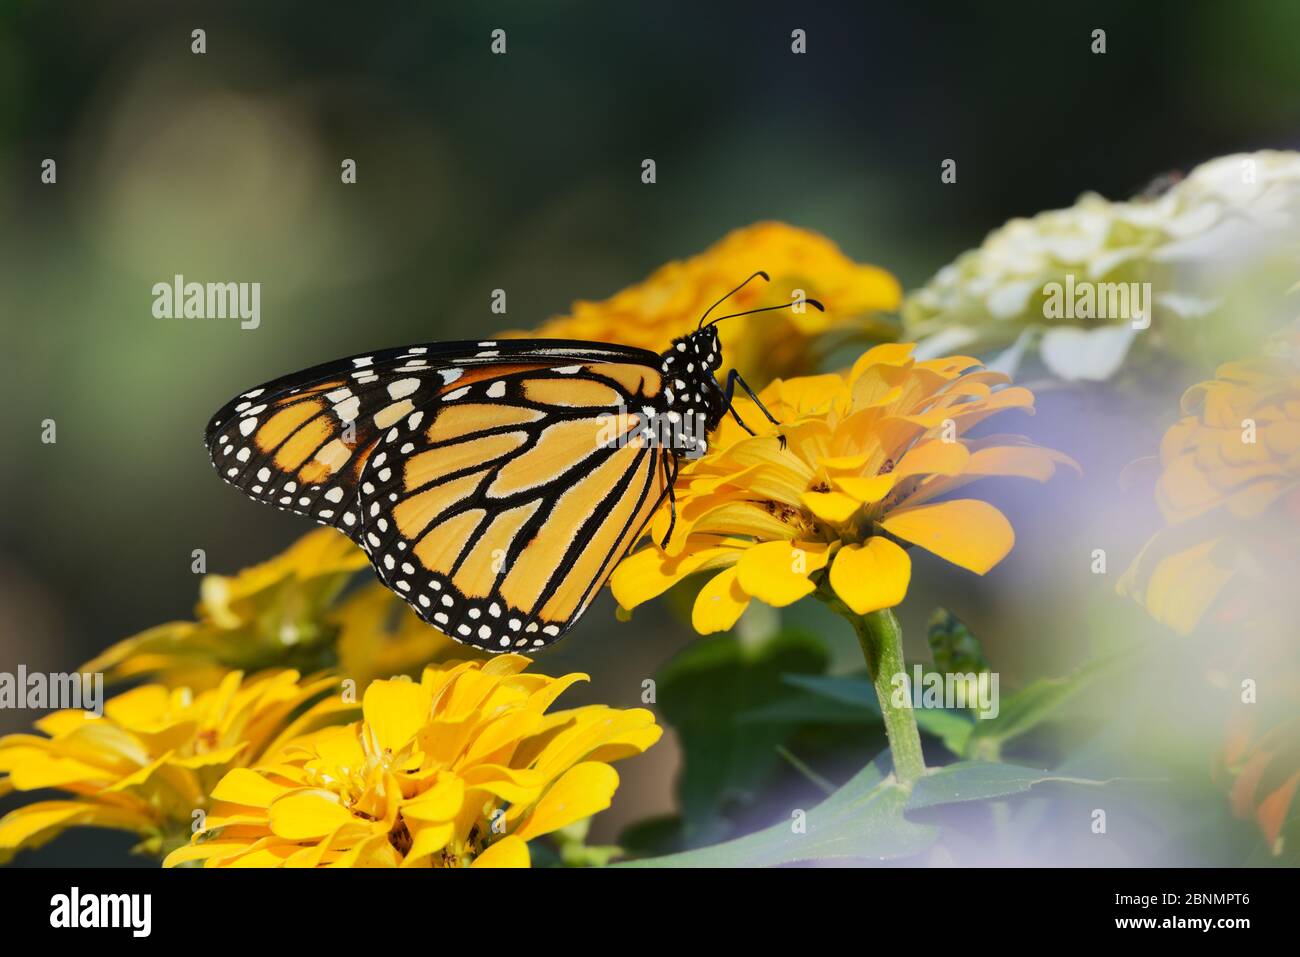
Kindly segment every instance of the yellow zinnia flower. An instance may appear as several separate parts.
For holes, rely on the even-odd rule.
[[[379,582],[372,582],[351,593],[325,616],[325,621],[338,630],[335,641],[336,663],[330,671],[352,681],[357,688],[365,688],[375,679],[400,675],[418,676],[426,665],[455,658],[487,654],[456,642],[440,631],[421,620],[408,604]]]
[[[208,574],[201,581],[196,621],[168,622],[116,643],[83,667],[83,671],[104,673],[109,682],[149,674],[171,686],[212,687],[232,668],[253,671],[274,667],[294,666],[313,671],[331,664],[337,628],[326,619],[331,605],[355,574],[369,564],[364,552],[340,532],[322,527],[306,534],[281,554],[231,576]]]
[[[371,583],[340,598],[344,591],[369,564],[364,552],[340,532],[324,528],[310,531],[278,556],[229,576],[210,573],[202,578],[195,621],[167,622],[115,644],[83,667],[83,671],[104,673],[110,682],[150,674],[165,684],[199,690],[215,685],[231,668],[253,671],[274,667],[291,667],[314,672],[329,668],[363,688],[376,677],[418,673],[425,664],[448,657],[461,646],[422,622],[406,603],[371,578]]]
[[[186,688],[170,690],[158,684],[139,687],[107,701],[102,718],[81,710],[59,710],[35,722],[42,735],[16,734],[0,738],[0,794],[53,788],[72,793],[72,799],[42,801],[21,807],[0,819],[0,864],[21,849],[39,847],[72,826],[94,826],[134,831],[144,839],[137,849],[157,854],[188,839],[197,813],[207,809],[210,790],[229,769],[251,763],[279,741],[318,727],[347,707],[331,697],[293,719],[293,714],[337,682],[332,679],[300,681],[296,671],[280,671],[244,681],[241,672],[228,673],[218,686],[195,696]]]
[[[374,681],[364,695],[362,720],[349,726],[328,729],[292,742],[257,768],[231,771],[214,790],[217,808],[208,819],[209,831],[168,857],[167,865],[202,860],[208,866],[529,866],[529,840],[593,815],[608,806],[619,780],[608,762],[645,751],[662,733],[645,709],[620,710],[598,705],[545,713],[561,692],[586,675],[571,674],[559,679],[522,673],[530,661],[510,653],[485,662],[473,661],[429,667],[419,683],[404,679]]]
[[[727,360],[757,386],[776,376],[812,371],[819,362],[811,351],[814,339],[833,330],[875,339],[893,339],[893,329],[870,318],[876,313],[896,310],[901,300],[901,287],[893,276],[878,267],[854,263],[832,241],[817,233],[776,222],[766,222],[735,230],[700,255],[663,266],[645,280],[600,302],[576,301],[570,314],[552,319],[535,330],[510,334],[623,343],[660,353],[674,337],[692,331],[707,308],[734,287],[740,279],[762,269],[770,275],[771,283],[749,285],[727,302],[728,312],[741,312],[769,305],[787,304],[800,297],[818,299],[826,305],[825,313],[814,309],[738,317],[718,326]]]
[[[1300,569],[1300,337],[1293,334],[1291,343],[1279,339],[1275,355],[1222,365],[1213,379],[1191,387],[1182,398],[1183,418],[1166,432],[1160,447],[1161,474],[1156,486],[1156,500],[1167,525],[1148,542],[1119,583],[1119,590],[1143,604],[1155,619],[1186,635],[1217,605],[1220,619],[1239,623],[1244,616],[1264,614],[1276,609]],[[1232,581],[1241,585],[1230,596],[1226,590]]]
[[[708,455],[683,467],[676,486],[676,524],[666,550],[659,545],[669,528],[669,510],[661,509],[651,525],[654,543],[621,562],[610,582],[620,606],[631,609],[695,572],[716,572],[694,601],[693,624],[701,634],[730,629],[753,598],[777,607],[789,605],[825,584],[857,616],[895,606],[904,599],[912,570],[906,545],[917,545],[955,564],[983,575],[1011,550],[1015,534],[1005,517],[993,506],[976,498],[934,499],[978,479],[1002,474],[1046,481],[1068,457],[1015,436],[963,437],[969,427],[1007,408],[1033,411],[1033,394],[1021,387],[1005,387],[1009,379],[964,356],[917,363],[908,344],[885,344],[864,354],[849,372],[772,382],[759,396],[781,425],[771,426],[751,403],[738,402],[740,414],[760,434],[751,437],[730,420],[723,420]]]

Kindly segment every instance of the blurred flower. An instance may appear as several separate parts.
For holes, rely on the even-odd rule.
[[[1245,722],[1234,729],[1222,756],[1222,770],[1232,777],[1230,796],[1233,812],[1240,818],[1255,821],[1271,853],[1276,857],[1286,853],[1294,855],[1297,849],[1286,845],[1287,825],[1292,822],[1300,780],[1300,717],[1293,716],[1259,733],[1253,722]]]
[[[349,539],[330,528],[310,531],[277,557],[228,577],[211,573],[202,579],[196,622],[168,622],[117,643],[83,667],[84,671],[103,672],[110,681],[150,674],[169,686],[184,686],[197,690],[215,685],[231,667],[248,671],[290,666],[313,671],[331,669],[363,688],[374,678],[417,673],[427,664],[455,654],[463,658],[465,649],[421,621],[408,605],[375,581],[365,585],[340,600],[339,596],[369,561]]]
[[[551,319],[535,330],[511,334],[620,343],[659,352],[667,348],[673,337],[692,331],[706,309],[756,270],[766,270],[772,282],[747,286],[725,304],[728,313],[790,302],[800,297],[819,299],[826,307],[825,313],[812,309],[739,317],[718,326],[727,361],[756,386],[777,376],[813,371],[820,361],[813,348],[818,337],[831,332],[876,340],[896,338],[893,327],[873,319],[874,313],[897,310],[902,294],[895,277],[877,267],[852,262],[825,236],[781,223],[766,222],[735,230],[704,252],[689,259],[664,265],[647,279],[600,302],[578,301],[569,315]]]
[[[427,664],[480,654],[475,649],[459,644],[418,617],[408,604],[379,582],[373,582],[358,589],[343,600],[325,616],[325,622],[337,629],[336,663],[331,670],[355,683],[356,687],[365,688],[376,678],[402,675],[417,676]]]
[[[491,659],[429,667],[418,684],[407,679],[374,681],[365,692],[362,721],[309,735],[282,749],[272,762],[227,774],[213,793],[218,803],[204,834],[169,856],[167,865],[203,860],[207,866],[529,866],[529,841],[606,809],[619,782],[608,762],[643,752],[662,734],[649,710],[620,710],[598,705],[545,713],[561,692],[587,676],[574,673],[558,679],[521,673],[531,662],[511,653]]]
[[[668,530],[667,505],[657,513],[652,524],[653,543],[623,560],[610,581],[621,607],[635,608],[695,572],[717,572],[694,601],[693,625],[702,634],[730,629],[753,598],[777,607],[789,605],[824,585],[857,616],[892,607],[904,600],[912,566],[906,547],[914,544],[962,567],[983,575],[1011,550],[1015,534],[1005,517],[992,505],[974,498],[934,501],[937,497],[987,476],[1015,476],[1044,481],[1070,458],[1016,436],[962,437],[975,424],[1005,409],[1033,410],[1033,395],[1025,388],[1007,387],[1008,378],[964,357],[915,362],[910,344],[886,344],[871,349],[846,373],[774,381],[759,396],[781,425],[772,427],[752,403],[737,402],[739,413],[760,434],[751,437],[730,420],[723,420],[707,456],[683,466],[676,487],[677,522],[666,550],[659,546]]]
[[[1012,220],[938,272],[924,288],[910,294],[903,308],[905,336],[926,339],[917,349],[922,356],[959,348],[981,351],[1009,347],[1008,364],[1036,339],[1040,357],[1051,373],[1065,379],[1105,380],[1117,372],[1139,340],[1145,355],[1166,351],[1183,357],[1222,356],[1225,342],[1238,349],[1244,334],[1240,316],[1258,316],[1260,334],[1275,326],[1279,318],[1269,308],[1242,308],[1242,299],[1280,291],[1290,282],[1300,246],[1300,153],[1267,151],[1221,157],[1204,164],[1160,194],[1117,203],[1088,192],[1073,207]],[[1142,283],[1150,295],[1149,312],[1141,315],[1133,299],[1143,300]]]
[[[211,788],[232,768],[243,766],[276,749],[277,742],[314,729],[354,708],[333,697],[301,710],[338,682],[331,679],[300,679],[296,671],[278,671],[244,681],[241,672],[228,673],[217,687],[194,696],[189,689],[146,684],[107,701],[102,718],[80,710],[60,710],[39,719],[35,727],[45,735],[13,734],[0,739],[0,794],[52,788],[72,793],[72,799],[41,801],[21,807],[0,819],[0,864],[21,849],[39,847],[72,826],[94,826],[133,831],[144,839],[136,850],[160,854],[188,839],[196,812],[208,808]]]
[[[340,532],[323,527],[308,533],[278,556],[231,576],[212,574],[203,576],[195,622],[168,622],[116,643],[83,667],[82,671],[103,672],[109,681],[154,674],[168,684],[194,688],[211,687],[230,669],[256,670],[293,665],[304,670],[318,670],[332,663],[337,626],[328,620],[328,609],[357,571],[369,565],[365,553]]]
[[[1277,354],[1221,365],[1214,379],[1189,388],[1182,398],[1183,418],[1166,432],[1160,447],[1161,474],[1156,485],[1156,500],[1167,526],[1147,543],[1118,584],[1119,590],[1143,604],[1153,617],[1181,633],[1191,632],[1217,604],[1219,620],[1240,624],[1248,617],[1280,613],[1282,620],[1291,618],[1285,608],[1300,570],[1300,333],[1276,341]]]

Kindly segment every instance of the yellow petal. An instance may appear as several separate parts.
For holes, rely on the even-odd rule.
[[[513,834],[499,840],[488,847],[471,862],[470,867],[503,868],[530,868],[530,856],[526,842]]]
[[[92,720],[97,720],[92,713],[79,709],[66,709],[51,713],[33,722],[35,727],[52,737],[60,737],[77,729]]]
[[[421,685],[408,680],[395,679],[373,681],[364,693],[363,704],[364,718],[380,746],[397,752],[428,722],[430,710],[430,695]]]
[[[955,475],[960,473],[966,466],[970,458],[968,449],[961,443],[937,440],[920,443],[906,452],[894,470],[899,478],[927,474]]]
[[[885,343],[873,347],[856,360],[848,377],[850,382],[854,382],[869,368],[876,365],[888,365],[899,366],[907,364],[911,359],[911,355],[916,346],[911,343]]]
[[[68,801],[48,801],[19,807],[0,819],[0,864],[7,862],[18,849],[40,847],[69,827],[83,825],[140,831],[144,831],[155,824],[147,816],[120,808],[86,802]]]
[[[880,501],[893,489],[898,477],[895,473],[888,473],[867,477],[852,476],[834,477],[833,482],[836,487],[859,502],[865,504],[873,504]]]
[[[845,394],[845,383],[842,376],[833,373],[786,380],[779,380],[773,385],[781,401],[804,414],[829,408],[834,401]]]
[[[329,866],[340,868],[375,868],[400,866],[396,851],[390,841],[387,833],[381,832],[364,840],[359,840],[346,852],[333,861]]]
[[[220,859],[219,866],[248,869],[259,868],[282,868],[290,858],[302,851],[297,844],[282,842],[274,843],[269,841],[265,845],[231,857]]]
[[[642,753],[659,740],[662,735],[662,729],[653,723],[653,716],[649,723],[643,727],[625,730],[605,743],[595,748],[587,755],[588,759],[609,762],[626,758]]]
[[[973,451],[966,472],[971,475],[1008,476],[1028,478],[1042,482],[1052,477],[1058,464],[1063,464],[1080,471],[1079,465],[1067,456],[1054,450],[1030,445],[984,446]]]
[[[685,553],[697,536],[712,533],[725,536],[745,536],[758,540],[771,540],[786,537],[791,534],[791,529],[768,508],[753,501],[731,499],[714,495],[707,503],[692,502],[679,513],[679,521],[668,544],[668,553],[674,556]],[[797,486],[789,485],[786,493],[779,501],[791,500],[797,504],[800,490],[806,482]],[[756,487],[750,487],[742,494],[760,497],[776,498],[765,494]],[[656,539],[661,541],[668,528],[665,521],[662,528],[655,528]]]
[[[132,729],[150,729],[166,726],[163,722],[169,711],[171,704],[171,694],[163,685],[143,685],[116,696],[107,702],[104,707],[104,714],[119,725]]]
[[[739,585],[735,568],[728,568],[714,577],[701,589],[693,606],[692,625],[699,634],[706,634],[729,630],[735,623],[748,605],[750,598]]]
[[[856,475],[864,468],[870,457],[870,453],[862,452],[858,453],[820,458],[818,464],[832,474],[843,472],[848,472]]]
[[[448,777],[420,796],[402,807],[403,818],[423,822],[440,822],[452,820],[461,809],[464,801],[465,786],[461,779],[454,777]]]
[[[161,864],[166,869],[185,863],[229,855],[248,847],[244,839],[227,841],[209,839],[203,843],[184,845],[168,854]]]
[[[973,499],[961,499],[901,509],[886,516],[880,525],[892,534],[921,547],[948,561],[979,574],[984,574],[1008,554],[1014,543],[1014,531],[1002,513],[988,503]]]
[[[1146,585],[1143,601],[1152,616],[1181,634],[1188,634],[1207,612],[1236,571],[1232,565],[1216,560],[1216,550],[1222,550],[1222,539],[1211,539],[1161,559],[1155,566]]]
[[[784,607],[810,594],[816,588],[808,576],[826,565],[827,544],[818,543],[778,541],[761,543],[745,551],[736,567],[738,581],[742,589],[749,595],[775,607]]]
[[[818,517],[826,521],[838,524],[846,522],[861,508],[862,502],[848,494],[833,492],[805,492],[801,498],[803,504]]]
[[[275,801],[269,809],[271,830],[278,836],[290,840],[302,840],[321,837],[354,820],[351,813],[340,804],[337,795],[322,789],[310,789],[291,793]]]
[[[635,553],[624,559],[615,570],[610,580],[611,591],[621,607],[631,609],[661,594],[686,577],[697,572],[733,563],[740,557],[740,548],[736,546],[721,546],[690,549],[678,558],[670,558],[652,546]]]
[[[548,779],[557,778],[563,771],[581,761],[590,760],[590,755],[597,749],[613,746],[627,754],[629,749],[643,746],[654,739],[646,737],[647,731],[653,733],[654,715],[646,709],[617,710],[600,704],[553,714],[550,718],[562,731],[544,742],[543,749],[532,758],[523,751],[515,760],[530,760],[533,768]]]
[[[6,747],[0,754],[0,772],[9,772],[12,785],[19,790],[34,790],[59,787],[80,783],[97,788],[102,787],[118,777],[105,769],[86,764],[72,758],[53,754],[46,750],[49,742],[43,742],[41,747]]]
[[[625,557],[614,570],[609,581],[611,591],[620,607],[631,609],[663,593],[675,583],[674,577],[663,573],[664,556],[656,547],[646,547]]]
[[[858,615],[898,605],[905,597],[910,579],[911,561],[905,550],[885,537],[876,536],[868,539],[863,545],[849,544],[838,550],[831,568],[830,581],[836,594]]]
[[[607,764],[585,761],[570,768],[549,788],[516,832],[516,836],[526,841],[585,819],[608,807],[620,781],[617,772]]]
[[[467,790],[487,792],[515,805],[526,806],[538,797],[549,779],[546,775],[533,770],[508,768],[497,765],[482,765],[461,771]]]
[[[246,742],[213,751],[185,757],[173,757],[168,762],[168,766],[191,770],[202,770],[217,767],[227,767],[234,763],[236,758],[247,748]]]
[[[239,768],[228,772],[217,785],[212,794],[213,798],[220,801],[260,808],[268,808],[276,799],[285,795],[290,789],[270,781],[261,774],[249,769]]]
[[[453,823],[449,823],[419,826],[415,831],[411,845],[402,862],[402,867],[414,867],[423,863],[434,854],[444,849],[454,835],[455,827]]]

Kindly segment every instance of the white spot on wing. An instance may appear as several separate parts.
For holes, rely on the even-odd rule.
[[[360,403],[359,398],[355,396],[350,397],[334,406],[334,411],[343,422],[351,422],[355,420],[359,412]]]
[[[388,385],[388,392],[393,400],[399,400],[416,392],[421,384],[419,379],[414,377],[397,380]]]

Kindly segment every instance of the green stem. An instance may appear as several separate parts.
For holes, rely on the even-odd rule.
[[[926,773],[920,737],[909,695],[901,707],[894,703],[895,675],[906,674],[903,652],[901,626],[891,609],[883,609],[860,616],[836,601],[837,608],[854,626],[879,703],[889,744],[896,780],[908,789]]]

